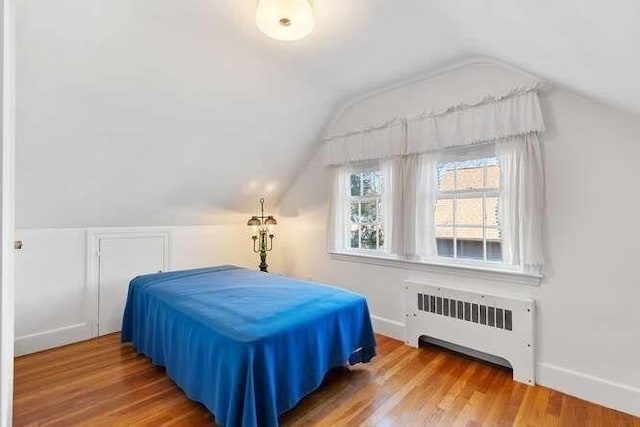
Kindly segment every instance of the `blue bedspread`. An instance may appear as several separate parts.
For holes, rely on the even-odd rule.
[[[124,316],[122,334],[123,343],[131,341],[136,349],[152,359],[154,364],[165,366],[168,374],[191,399],[201,402],[213,413],[217,423],[230,426],[278,426],[278,415],[293,407],[303,397],[319,386],[328,370],[346,363],[368,362],[375,354],[375,340],[365,297],[339,288],[306,282],[231,266],[221,266],[201,269],[140,276],[131,281]]]

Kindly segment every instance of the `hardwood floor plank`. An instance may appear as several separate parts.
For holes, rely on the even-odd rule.
[[[535,399],[533,403],[533,406],[527,418],[527,424],[531,426],[536,426],[543,425],[545,421],[546,415],[546,411],[551,394],[551,390],[544,387],[540,387],[538,393],[536,393]]]
[[[509,403],[503,408],[501,416],[499,420],[499,424],[504,425],[512,425],[519,409],[522,404],[524,394],[529,386],[519,383],[515,383],[510,397]]]
[[[510,374],[506,369],[497,368],[492,381],[489,386],[484,392],[484,397],[480,405],[476,409],[470,421],[477,423],[479,425],[483,425],[485,422],[500,395],[500,391],[503,389],[505,382],[511,381]]]
[[[410,423],[414,425],[434,424],[439,422],[446,412],[439,406],[440,402],[447,396],[458,380],[469,367],[463,358],[453,358],[450,369],[445,368],[438,374],[437,379],[432,386],[431,391],[423,395],[423,400],[414,421]]]
[[[370,399],[367,406],[357,413],[353,413],[351,417],[346,420],[348,425],[373,424],[381,422],[382,418],[390,417],[398,422],[402,421],[391,414],[395,412],[408,416],[413,412],[416,412],[418,404],[415,399],[411,399],[409,395],[417,389],[424,389],[437,370],[441,368],[446,359],[445,355],[442,354],[436,355],[425,360],[422,358],[419,365],[415,367],[411,367],[398,378],[405,385],[406,393],[401,390],[397,393],[390,390],[384,394],[384,398]]]
[[[414,426],[435,425],[486,426],[621,426],[640,427],[640,419],[538,386],[532,387],[513,382],[509,371],[430,345],[415,349],[388,337],[378,336],[378,355],[371,364],[337,368],[328,373],[320,389],[301,400],[295,408],[282,415],[280,421],[283,426]],[[118,333],[105,337],[17,358],[15,368],[14,424],[18,426],[72,426],[76,425],[109,426],[131,425],[140,426],[213,426],[214,418],[203,405],[192,401],[167,377],[163,368],[152,365],[149,359],[137,354],[130,345],[121,345]]]

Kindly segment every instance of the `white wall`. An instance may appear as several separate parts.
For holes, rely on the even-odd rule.
[[[253,23],[255,10],[252,2],[130,0],[22,0],[17,2],[17,127],[18,131],[16,212],[18,228],[40,228],[231,224],[236,223],[236,214],[252,208],[260,195],[267,194],[277,199],[307,153],[335,103],[336,93],[328,85],[319,86],[306,69],[294,65],[308,55],[307,49],[292,50],[263,36]]]
[[[636,77],[640,72],[640,28],[637,24],[640,5],[636,0],[600,1],[449,1],[319,0],[313,4],[317,24],[311,36],[295,43],[281,43],[262,34],[255,25],[255,0],[228,1],[202,0],[18,0],[17,5],[18,134],[17,217],[19,228],[170,225],[206,225],[225,221],[230,211],[246,210],[266,187],[273,188],[270,194],[278,199],[312,148],[313,142],[336,105],[350,95],[398,78],[434,70],[475,53],[504,59],[542,74],[640,113],[640,90]]]
[[[87,279],[87,229],[25,229],[16,231],[16,238],[23,241],[23,249],[16,251],[15,330],[17,355],[24,354],[90,338],[91,307]],[[259,261],[258,256],[252,252],[249,229],[245,224],[231,225],[150,228],[170,232],[169,255],[170,270],[176,270],[226,264],[257,268]],[[267,261],[270,265],[270,273],[282,272],[281,261],[278,254],[279,236],[276,236],[274,252],[269,254]]]
[[[548,130],[543,136],[546,183],[545,234],[547,263],[543,271],[545,277],[539,287],[496,281],[491,278],[458,276],[427,268],[418,270],[374,265],[340,260],[327,254],[325,243],[330,181],[320,148],[285,196],[280,207],[285,239],[285,271],[291,275],[337,284],[367,295],[378,330],[403,338],[403,307],[402,281],[408,278],[417,278],[447,285],[535,297],[537,304],[537,382],[615,408],[640,415],[640,318],[637,307],[640,296],[636,263],[640,247],[640,227],[636,225],[640,203],[636,188],[640,181],[640,122],[637,118],[579,97],[557,87],[542,94],[543,111]],[[337,133],[381,122],[392,116],[446,107],[461,101],[473,101],[489,93],[500,94],[514,86],[531,84],[532,77],[497,65],[480,64],[456,70],[425,81],[363,99],[346,108],[326,133]]]

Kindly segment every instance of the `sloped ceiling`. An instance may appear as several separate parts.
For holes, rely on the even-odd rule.
[[[640,114],[640,1],[464,1],[313,0],[317,16],[316,30],[308,39],[288,43],[271,40],[257,30],[254,23],[255,0],[21,0],[17,2],[17,224],[19,228],[230,223],[255,208],[257,197],[264,195],[273,206],[309,156],[334,111],[352,96],[401,80],[427,75],[469,58],[485,57],[510,64],[618,108]]]

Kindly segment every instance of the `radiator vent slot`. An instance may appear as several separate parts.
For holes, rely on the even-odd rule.
[[[448,317],[463,321],[481,324],[490,327],[511,331],[513,327],[513,314],[511,310],[498,307],[484,305],[473,302],[457,300],[444,297],[418,293],[417,298],[418,310],[429,313]]]

